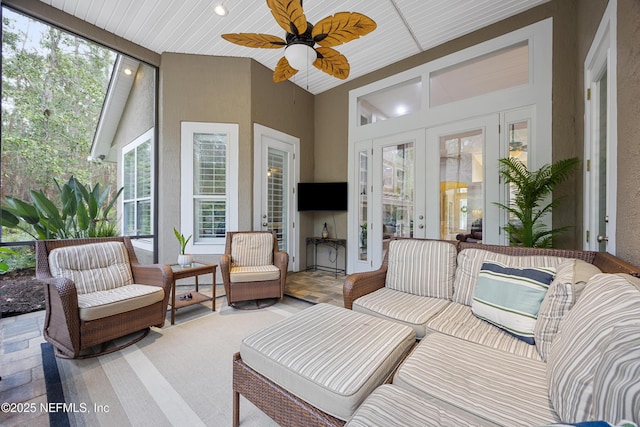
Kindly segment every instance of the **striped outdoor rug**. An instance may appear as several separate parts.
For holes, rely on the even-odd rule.
[[[232,355],[238,351],[242,338],[312,305],[292,298],[285,298],[282,302],[265,309],[249,311],[235,310],[224,305],[212,313],[206,305],[190,307],[179,311],[174,326],[167,324],[161,329],[153,329],[145,339],[121,351],[95,358],[80,360],[55,359],[55,363],[45,366],[45,376],[57,367],[64,397],[64,409],[72,426],[148,426],[207,426],[232,425]],[[274,422],[243,398],[241,405],[241,421],[243,425],[260,426],[276,426]]]

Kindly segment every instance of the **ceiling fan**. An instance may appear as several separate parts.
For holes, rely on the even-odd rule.
[[[275,49],[285,47],[285,55],[279,61],[275,69],[273,77],[274,82],[280,82],[288,79],[296,74],[299,70],[304,69],[311,63],[317,68],[339,79],[346,79],[350,71],[350,66],[345,56],[331,48],[363,36],[376,29],[376,23],[365,15],[355,12],[340,12],[320,20],[315,26],[307,21],[302,8],[302,0],[266,0],[267,4],[277,22],[286,33],[285,40],[275,35],[251,33],[234,33],[221,35],[225,40],[245,47]]]

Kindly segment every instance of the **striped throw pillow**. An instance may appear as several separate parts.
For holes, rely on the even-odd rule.
[[[472,311],[474,315],[497,326],[529,344],[535,344],[534,331],[536,321],[540,307],[548,288],[554,277],[555,267],[535,267],[521,268],[511,267],[498,263],[484,262],[478,276],[475,292],[472,304]]]

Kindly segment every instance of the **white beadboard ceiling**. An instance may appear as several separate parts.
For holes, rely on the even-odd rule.
[[[255,49],[239,46],[223,40],[220,36],[225,33],[248,32],[273,34],[284,38],[284,32],[275,22],[265,0],[41,0],[42,2],[158,53],[170,52],[221,56],[250,57],[273,70],[285,49]],[[304,0],[303,5],[308,22],[315,23],[325,17],[342,11],[357,12],[367,15],[377,23],[377,29],[364,37],[336,47],[349,61],[351,70],[348,80],[358,77],[541,4],[549,0]],[[309,71],[294,76],[291,80],[314,95],[344,83],[312,66]],[[223,3],[229,11],[226,17],[214,15],[213,5]]]

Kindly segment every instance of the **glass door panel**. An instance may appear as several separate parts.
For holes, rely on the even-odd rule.
[[[383,229],[383,243],[392,237],[413,237],[415,174],[415,142],[407,142],[398,145],[386,146],[382,148],[382,207]]]
[[[276,232],[280,251],[288,251],[287,245],[288,237],[288,218],[289,204],[287,187],[288,177],[288,152],[271,147],[268,147],[267,162],[267,207],[266,216],[267,230]]]
[[[608,132],[607,121],[607,86],[607,73],[606,69],[597,84],[598,116],[598,128],[596,145],[598,152],[598,167],[597,171],[598,175],[598,186],[597,223],[597,232],[596,239],[598,251],[607,251],[608,232],[607,229],[608,218],[607,209],[607,136]]]
[[[440,239],[455,240],[458,234],[469,235],[475,240],[482,241],[482,227],[484,204],[483,171],[483,149],[485,141],[483,128],[463,132],[444,135],[439,137],[440,149]]]
[[[368,203],[369,183],[368,179],[369,157],[369,150],[363,150],[358,153],[358,174],[359,184],[358,189],[359,193],[358,198],[358,261],[367,261],[368,243],[367,239],[368,235]]]

